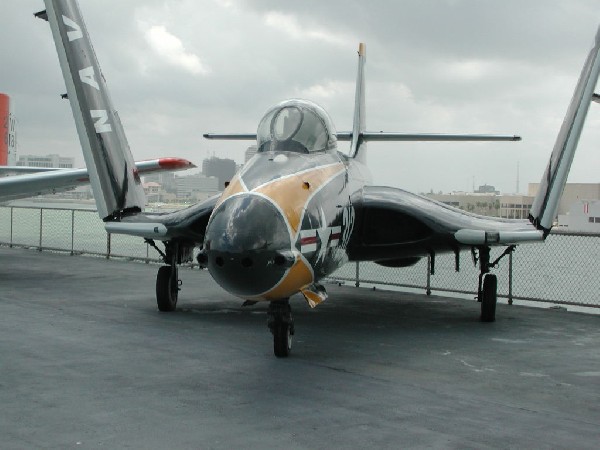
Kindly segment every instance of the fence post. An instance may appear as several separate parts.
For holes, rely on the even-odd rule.
[[[111,250],[111,234],[109,233],[107,233],[107,248],[106,259],[108,259],[110,258]]]
[[[10,216],[10,248],[14,247],[13,246],[13,217],[14,207],[11,207],[10,210],[11,211]]]
[[[511,305],[513,304],[513,252],[509,252],[509,281],[508,304]]]
[[[146,259],[145,263],[148,264],[149,264],[149,245],[146,241]]]
[[[38,251],[42,252],[42,245],[43,225],[43,208],[40,208],[40,217],[39,228],[40,226],[39,233],[39,244]]]
[[[359,262],[357,260],[356,264],[355,277],[355,287],[359,287],[360,285],[360,280],[359,276],[360,276],[359,266]]]
[[[426,290],[426,295],[430,296],[431,294],[431,255],[428,255],[427,264],[427,271]]]
[[[71,250],[70,255],[73,256],[74,254],[74,230],[75,218],[74,220],[75,215],[75,211],[74,209],[70,211],[72,212],[71,216]]]

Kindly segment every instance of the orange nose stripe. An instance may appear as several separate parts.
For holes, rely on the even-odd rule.
[[[230,184],[224,189],[223,193],[215,205],[215,209],[217,207],[226,199],[237,193],[245,191],[238,175],[236,175],[230,182]]]
[[[294,233],[298,232],[300,225],[301,216],[304,208],[308,200],[317,190],[331,179],[335,175],[344,170],[343,164],[335,164],[330,166],[316,168],[313,170],[297,175],[290,176],[280,180],[276,180],[256,190],[256,191],[265,195],[275,202],[284,213]]]
[[[296,293],[300,289],[312,283],[313,281],[313,276],[312,272],[306,264],[301,258],[297,258],[297,259],[293,266],[280,283],[261,297],[267,300],[275,300],[288,297]]]

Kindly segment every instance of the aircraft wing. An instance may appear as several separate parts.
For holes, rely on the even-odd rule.
[[[37,169],[37,173],[29,173],[21,175],[9,176],[0,178],[0,201],[6,201],[46,194],[51,194],[71,190],[78,186],[90,183],[87,169],[60,169],[11,167],[6,166],[0,168],[0,172],[31,172]],[[186,170],[197,166],[185,159],[168,157],[144,161],[136,162],[136,167],[139,174],[143,175],[156,172]]]
[[[210,216],[221,195],[220,193],[185,209],[167,213],[142,213],[123,217],[120,221],[109,221],[105,223],[106,232],[142,237],[146,239],[157,239],[162,241],[177,240],[191,242],[197,245],[202,244]]]
[[[476,246],[504,246],[526,242],[543,242],[543,232],[537,229],[527,220],[518,221],[477,215],[446,205],[429,198],[391,187],[366,186],[360,196],[352,200],[356,215],[354,229],[347,249],[351,260],[398,261],[440,252],[454,252],[461,249]]]
[[[9,175],[15,175],[35,173],[44,172],[59,171],[65,169],[51,168],[46,168],[26,166],[0,166],[0,176]]]

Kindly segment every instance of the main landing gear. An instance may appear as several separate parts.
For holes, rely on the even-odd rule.
[[[152,240],[147,239],[146,242],[158,251],[166,265],[160,267],[157,274],[156,283],[156,298],[159,311],[164,312],[170,312],[175,311],[178,298],[181,282],[178,278],[178,264],[191,260],[191,247],[185,246],[180,243],[168,241],[164,242],[165,248],[165,252],[161,251]]]
[[[294,334],[294,326],[289,299],[284,299],[270,302],[267,314],[267,324],[274,338],[274,353],[276,357],[286,357],[290,355],[292,344],[292,337]]]
[[[503,257],[513,252],[516,246],[511,245],[494,261],[490,263],[490,247],[479,247],[479,257],[480,273],[479,278],[477,299],[481,304],[481,322],[494,322],[497,302],[497,278],[495,274],[489,273],[491,268],[495,267]],[[473,254],[475,258],[474,249]]]
[[[162,312],[170,312],[176,309],[179,288],[178,269],[176,265],[165,266],[159,267],[156,280],[156,296],[158,309]]]

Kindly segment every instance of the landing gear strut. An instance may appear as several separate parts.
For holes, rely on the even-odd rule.
[[[166,265],[159,268],[156,280],[156,297],[158,309],[162,312],[170,312],[175,310],[181,283],[178,277],[178,264],[190,260],[191,256],[191,249],[181,243],[170,241],[164,242],[165,248],[165,252],[161,251],[152,240],[148,239],[145,241],[158,251],[162,259]]]
[[[511,245],[494,261],[490,263],[490,247],[479,247],[479,259],[480,271],[478,289],[477,299],[481,304],[481,321],[486,322],[494,322],[497,300],[497,276],[489,273],[491,268],[495,267],[503,257],[513,252],[516,246]]]
[[[286,357],[290,355],[292,344],[292,337],[294,334],[294,326],[289,299],[270,302],[267,315],[267,324],[274,338],[274,353],[276,357]]]

